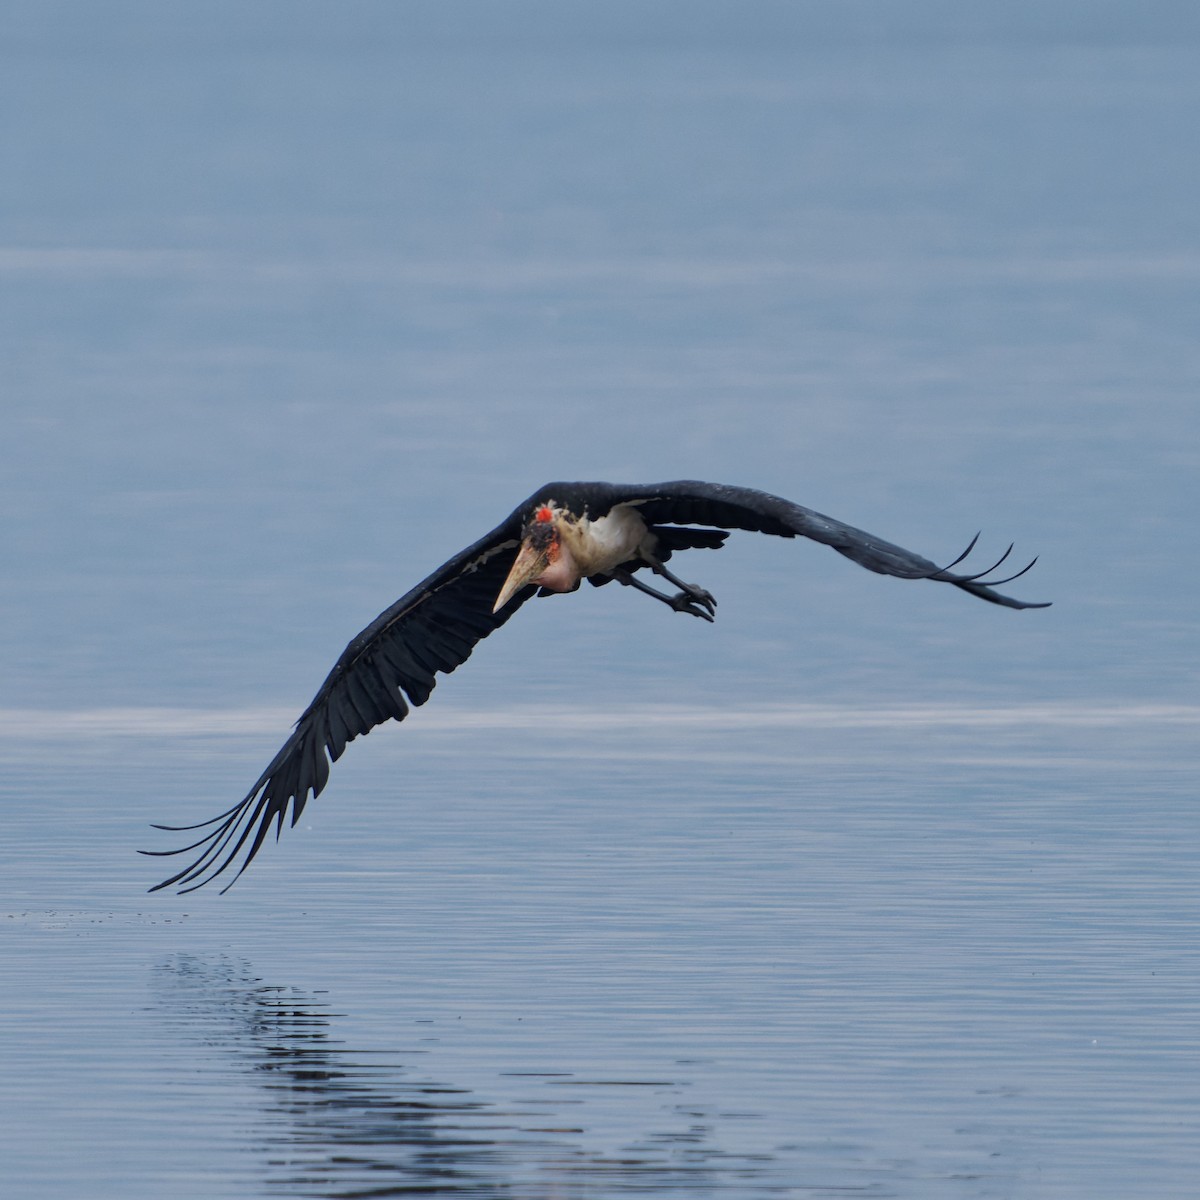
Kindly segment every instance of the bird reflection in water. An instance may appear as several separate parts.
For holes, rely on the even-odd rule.
[[[343,1197],[441,1196],[559,1198],[662,1193],[697,1197],[739,1186],[747,1196],[766,1184],[770,1161],[724,1154],[710,1143],[711,1118],[673,1102],[654,1109],[654,1116],[681,1128],[646,1135],[640,1144],[614,1155],[594,1153],[580,1145],[581,1092],[598,1083],[566,1076],[528,1076],[530,1089],[553,1082],[555,1095],[510,1106],[488,1102],[467,1089],[431,1082],[396,1057],[349,1048],[336,1038],[337,1018],[328,1001],[294,988],[266,985],[248,966],[223,958],[212,962],[180,954],[159,968],[163,1011],[211,1054],[222,1049],[262,1088],[263,1112],[257,1127],[238,1131],[262,1146],[267,1165],[260,1186],[267,1195]],[[676,1091],[680,1085],[661,1081],[619,1081],[617,1087]],[[570,1118],[555,1116],[557,1106],[570,1107]],[[401,1050],[403,1058],[418,1058],[420,1049]],[[603,1091],[613,1093],[613,1081],[605,1081]]]

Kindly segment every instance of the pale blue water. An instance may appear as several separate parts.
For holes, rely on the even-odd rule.
[[[9,757],[4,794],[17,856],[5,866],[17,903],[5,916],[5,1162],[22,1195],[341,1195],[441,1188],[475,1195],[836,1194],[951,1196],[1188,1194],[1196,1157],[1197,1072],[1195,746],[1200,711],[763,712],[755,724],[635,713],[600,733],[595,756],[538,752],[537,719],[500,732],[449,719],[366,743],[332,797],[227,896],[164,901],[135,893],[148,864],[131,860],[149,793],[194,775],[217,746],[204,740],[117,734],[120,756],[91,739],[50,765]],[[29,808],[33,794],[51,796],[71,831]],[[235,760],[255,737],[228,735],[219,742]]]
[[[827,1195],[926,1197],[1191,1197],[1200,1174],[1197,509],[1200,56],[1192,7],[629,4],[86,5],[11,5],[0,47],[0,417],[0,814],[0,1193],[21,1197]],[[1042,561],[1013,591],[1055,608],[1007,613],[935,586],[877,579],[822,549],[748,538],[683,561],[722,603],[713,628],[612,588],[530,606],[407,722],[351,746],[324,794],[228,895],[147,896],[161,865],[133,852],[166,845],[148,824],[208,817],[243,795],[347,640],[392,599],[548,478],[666,479],[682,475],[761,485],[947,560],[982,526],[980,566],[1009,543]]]

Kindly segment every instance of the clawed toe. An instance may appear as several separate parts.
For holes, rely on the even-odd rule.
[[[717,601],[708,591],[694,584],[684,585],[684,590],[681,595],[707,611],[710,621],[715,615]]]
[[[687,593],[680,592],[669,599],[670,606],[677,612],[685,612],[713,623],[714,616],[709,603],[713,599],[706,594],[707,600],[695,598]]]

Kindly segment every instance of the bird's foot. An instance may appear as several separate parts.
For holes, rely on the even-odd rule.
[[[711,622],[715,619],[716,600],[709,592],[695,585],[685,585],[685,590],[668,599],[670,605],[676,612],[685,612]]]
[[[623,585],[632,587],[659,600],[678,612],[683,612],[713,622],[717,602],[711,594],[696,585],[686,583],[671,576],[667,577],[683,590],[672,597],[642,582],[629,570],[619,568],[612,572],[612,577]],[[654,568],[658,574],[667,575],[666,570],[659,565]]]

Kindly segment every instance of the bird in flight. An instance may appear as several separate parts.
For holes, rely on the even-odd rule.
[[[195,842],[175,850],[141,852],[157,856],[195,853],[190,864],[150,890],[175,887],[182,893],[205,885],[242,859],[226,891],[256,856],[273,825],[278,838],[287,817],[295,825],[310,795],[317,797],[326,785],[331,767],[350,741],[389,719],[400,720],[430,697],[438,672],[449,674],[467,659],[477,643],[503,625],[530,597],[576,590],[585,578],[597,587],[614,581],[647,594],[675,610],[712,622],[718,605],[710,593],[675,576],[666,564],[677,551],[699,548],[719,549],[733,529],[819,541],[876,574],[945,582],[991,603],[1020,610],[1048,606],[1014,599],[993,590],[1027,572],[1034,563],[1003,579],[986,579],[1007,559],[1012,547],[986,571],[966,575],[952,571],[973,551],[977,536],[959,557],[945,567],[854,527],[774,495],[750,488],[692,481],[644,485],[555,482],[541,488],[492,531],[445,563],[381,614],[349,643],[285,743],[244,798],[219,816],[192,826],[154,826],[171,832],[206,831]],[[662,592],[637,575],[645,569],[679,590]]]

